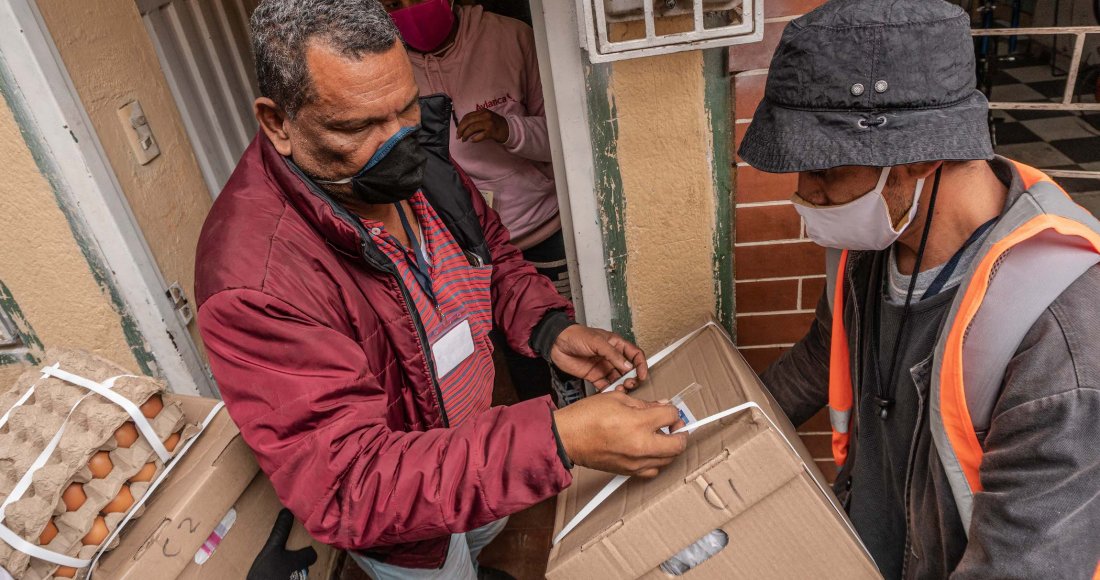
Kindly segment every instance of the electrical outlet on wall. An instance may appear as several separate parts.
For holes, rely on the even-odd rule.
[[[135,100],[127,103],[118,109],[117,114],[131,148],[138,163],[145,166],[159,155],[160,151],[150,126],[139,101]]]

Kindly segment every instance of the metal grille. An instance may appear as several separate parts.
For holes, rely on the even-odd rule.
[[[249,39],[248,17],[260,0],[137,0],[138,6],[165,73],[208,187],[214,196],[221,190],[258,127],[250,106],[258,91]]]
[[[979,37],[990,36],[1004,36],[1011,37],[1033,35],[1069,35],[1074,37],[1075,41],[1066,78],[1066,84],[1062,98],[1057,102],[1021,102],[991,101],[988,106],[995,110],[1036,110],[1078,112],[1087,111],[1100,111],[1100,103],[1073,102],[1078,74],[1080,70],[1087,35],[1100,33],[1100,26],[1082,26],[1078,27],[1026,27],[986,29],[973,29],[972,34]],[[1088,171],[1043,169],[1051,177],[1100,179],[1100,171]]]
[[[763,36],[763,0],[578,0],[578,14],[584,15],[582,45],[587,48],[590,62],[604,62],[685,51],[727,46],[760,41]]]

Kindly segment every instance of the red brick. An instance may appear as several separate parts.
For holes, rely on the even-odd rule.
[[[823,275],[825,263],[825,252],[823,248],[810,241],[793,243],[746,246],[739,246],[734,248],[736,279],[745,280],[764,278]]]
[[[814,435],[800,435],[803,442],[815,460],[832,460],[832,438],[831,434],[816,434]]]
[[[827,460],[815,461],[815,462],[825,478],[827,483],[831,485],[835,482],[837,473],[837,466],[831,458]]]
[[[749,282],[736,283],[735,291],[737,313],[748,313],[793,310],[797,309],[798,280],[783,280],[781,281]]]
[[[738,153],[741,144],[749,125],[748,123],[734,123],[734,136],[733,149],[735,162],[739,163],[743,161],[740,157]]]
[[[815,309],[824,291],[826,281],[825,278],[812,278],[802,280],[802,290],[800,306],[803,309]]]
[[[772,57],[784,29],[788,23],[784,21],[765,23],[763,40],[760,42],[731,46],[729,50],[729,70],[733,73],[758,69],[768,68]]]
[[[781,344],[793,344],[805,336],[814,318],[813,313],[800,313],[798,314],[786,314],[742,316],[737,317],[737,335],[739,344],[746,346]]]
[[[771,18],[800,15],[805,14],[824,3],[820,0],[767,0],[764,4],[764,14],[765,18]]]
[[[785,205],[740,208],[736,210],[736,243],[798,239],[801,234],[801,219],[793,207]]]
[[[768,348],[741,349],[740,352],[756,373],[761,373],[781,355],[789,349],[782,347],[772,347]]]
[[[759,103],[763,97],[767,76],[766,74],[749,74],[736,76],[733,81],[734,87],[735,119],[751,119]]]
[[[737,166],[736,171],[737,182],[735,198],[738,203],[750,203],[768,201],[788,200],[797,189],[797,173],[778,174],[768,173],[746,166]]]
[[[824,408],[797,428],[799,432],[829,432],[831,429],[827,408]]]

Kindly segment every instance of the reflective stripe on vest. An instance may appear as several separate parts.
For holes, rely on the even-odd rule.
[[[1076,279],[1100,260],[1100,222],[1073,202],[1066,193],[1040,171],[1015,162],[1026,191],[1004,213],[979,250],[979,259],[970,267],[958,289],[934,352],[930,391],[930,423],[935,446],[945,470],[965,530],[969,533],[973,495],[982,489],[979,473],[983,452],[977,434],[988,429],[994,406],[999,397],[1006,368],[1024,336],[1043,312]],[[834,420],[833,453],[839,466],[846,461],[854,390],[851,383],[849,344],[843,322],[843,288],[848,252],[843,253],[835,274],[829,396],[830,418]]]

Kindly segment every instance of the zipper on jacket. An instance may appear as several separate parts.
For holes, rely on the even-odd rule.
[[[368,265],[392,275],[401,291],[403,300],[406,308],[413,320],[414,325],[428,369],[433,393],[440,413],[440,417],[444,427],[450,427],[449,422],[443,402],[442,390],[439,384],[429,342],[421,319],[409,292],[403,283],[395,265],[391,262],[388,268],[381,265],[375,265],[367,255],[365,243],[369,238],[362,223],[349,214],[346,209],[338,205],[326,194],[318,189],[297,165],[289,159],[284,159],[287,165],[302,181],[310,192],[326,203],[333,211],[334,216],[351,226],[359,235],[361,247],[361,256]]]
[[[917,420],[910,447],[906,470],[904,490],[905,514],[905,536],[903,565],[901,577],[906,579],[911,558],[916,557],[912,544],[911,524],[913,520],[911,506],[911,480],[915,459],[918,440],[923,422],[924,415],[927,407],[925,397],[919,396],[919,403]]]
[[[429,371],[429,377],[433,387],[433,391],[440,413],[440,417],[444,427],[450,426],[443,400],[443,394],[438,380],[435,366],[428,339],[418,312],[407,288],[403,283],[395,268],[388,272],[393,275],[400,290],[406,307],[413,319],[414,325]]]

